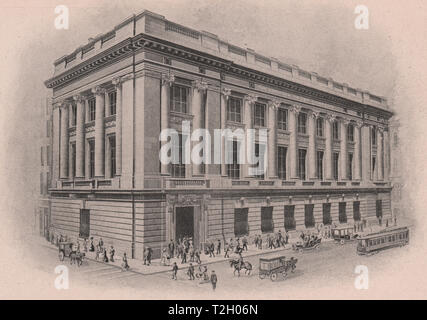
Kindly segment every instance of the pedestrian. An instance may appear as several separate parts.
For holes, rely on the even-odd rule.
[[[214,270],[212,270],[210,279],[212,286],[213,291],[215,291],[217,282],[218,280]]]
[[[195,280],[194,273],[194,267],[191,262],[188,269],[188,272],[189,280]]]
[[[209,252],[209,257],[215,257],[215,252],[214,243],[210,243],[208,244]]]
[[[148,265],[147,266],[151,265],[152,249],[150,247],[146,247],[144,254],[144,265]]]
[[[177,277],[178,267],[176,262],[173,263],[172,274],[172,278],[173,280],[177,280]]]
[[[229,256],[230,244],[225,244],[224,250],[225,250],[224,258],[229,258]]]
[[[201,251],[199,250],[195,250],[195,254],[194,252],[195,258],[195,262],[198,262],[196,263],[201,264],[201,260],[200,255],[201,257]]]
[[[169,245],[168,244],[169,254],[170,258],[173,258],[174,257],[175,245],[173,240],[171,238]]]
[[[221,252],[221,241],[219,238],[217,242],[217,248],[216,253],[218,256]]]
[[[243,237],[242,242],[242,246],[243,244],[242,248],[243,250],[248,251],[248,241],[246,237]]]
[[[114,262],[115,249],[114,248],[112,244],[109,251],[110,259],[111,260],[109,261]]]
[[[83,244],[84,252],[88,252],[88,242],[87,238],[85,238]]]
[[[285,244],[288,244],[289,236],[289,234],[287,230],[285,232]]]
[[[181,258],[182,256],[181,263],[182,264],[187,263],[187,255],[184,249],[181,253]]]
[[[128,264],[126,253],[123,253],[122,262],[122,271],[124,270],[128,270],[130,268]]]
[[[195,251],[193,246],[191,244],[189,251],[190,258],[190,262],[194,262],[195,256]]]
[[[104,247],[103,252],[103,262],[108,263],[109,261],[107,254],[107,251]]]
[[[104,243],[102,238],[100,238],[98,244],[99,242],[99,246],[102,248],[100,249],[103,249]]]
[[[94,244],[93,241],[93,237],[90,237],[90,247],[89,251],[92,252],[96,251],[95,250]]]

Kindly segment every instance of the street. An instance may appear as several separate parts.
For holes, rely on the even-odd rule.
[[[377,285],[382,285],[385,276],[394,277],[389,271],[399,272],[399,264],[395,263],[397,257],[400,262],[408,252],[410,247],[396,248],[386,250],[372,256],[360,256],[356,254],[356,242],[340,245],[333,242],[324,242],[318,249],[299,253],[289,249],[271,252],[267,249],[263,250],[263,255],[244,257],[245,261],[249,261],[253,267],[251,275],[245,275],[243,270],[240,277],[234,275],[228,261],[224,261],[208,264],[208,272],[214,269],[218,277],[217,290],[213,291],[210,283],[200,283],[199,279],[191,281],[186,274],[186,269],[178,270],[178,280],[171,280],[171,271],[147,275],[131,271],[123,271],[116,266],[86,259],[81,267],[74,265],[69,265],[69,258],[59,263],[57,251],[42,245],[42,256],[38,267],[48,272],[52,272],[56,266],[61,264],[69,267],[69,279],[75,289],[82,285],[99,289],[114,290],[124,289],[124,292],[137,294],[136,298],[150,298],[161,297],[165,299],[176,299],[193,297],[199,299],[204,297],[214,299],[229,298],[233,299],[278,298],[284,299],[293,298],[312,298],[333,297],[338,298],[350,295],[360,296],[364,290],[356,290],[355,281],[359,275],[355,271],[356,266],[366,266],[369,274],[369,289]],[[261,281],[258,274],[259,262],[259,257],[268,258],[284,255],[288,259],[292,256],[298,259],[296,271],[284,279],[280,276],[273,282],[267,277]]]

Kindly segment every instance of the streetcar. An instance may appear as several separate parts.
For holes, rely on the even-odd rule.
[[[379,232],[365,235],[358,238],[357,251],[358,255],[369,255],[377,253],[382,250],[390,248],[399,246],[401,247],[409,243],[409,231],[408,227],[397,227],[389,228]]]

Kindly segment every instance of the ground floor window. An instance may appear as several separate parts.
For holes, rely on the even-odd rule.
[[[285,205],[284,208],[284,224],[285,230],[289,231],[290,230],[295,230],[296,226],[296,223],[294,215],[295,207],[294,205]]]
[[[330,225],[332,224],[331,211],[331,203],[323,203],[323,207],[322,211],[323,217],[323,224],[326,225]]]
[[[306,204],[305,207],[305,224],[306,228],[311,228],[315,226],[314,209],[314,204]]]
[[[249,231],[248,224],[248,208],[237,208],[236,210],[235,208],[234,221],[234,233],[236,237],[247,235]]]
[[[353,217],[354,221],[359,221],[361,220],[360,209],[360,201],[354,201],[353,204]]]
[[[80,209],[80,221],[79,236],[83,238],[88,238],[90,233],[90,210],[88,209]]]
[[[273,222],[273,217],[272,215],[273,211],[273,207],[269,206],[271,207],[261,207],[261,229],[262,233],[266,233],[273,232],[274,227]]]
[[[346,202],[339,202],[339,222],[342,223],[347,223],[346,208]]]
[[[382,200],[376,200],[376,217],[378,218],[382,218]]]

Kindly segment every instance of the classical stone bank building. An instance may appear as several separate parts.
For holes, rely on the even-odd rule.
[[[391,218],[389,170],[390,162],[388,121],[392,115],[384,98],[285,63],[224,41],[214,34],[191,29],[170,21],[160,15],[145,11],[127,19],[106,33],[90,39],[88,43],[54,62],[54,75],[44,83],[52,90],[52,107],[51,168],[49,178],[50,213],[49,224],[52,231],[74,237],[102,237],[106,245],[113,244],[119,253],[125,251],[132,257],[141,258],[144,246],[151,246],[158,257],[161,248],[171,240],[187,235],[193,237],[196,244],[203,245],[206,241],[264,234],[287,230],[291,233],[314,228],[319,224],[327,225],[363,221],[370,223]],[[267,171],[264,175],[250,176],[247,165],[238,164],[236,155],[241,144],[232,141],[232,164],[182,164],[161,165],[159,158],[160,143],[159,136],[162,129],[173,128],[180,132],[182,121],[190,121],[192,130],[204,127],[210,131],[222,128],[267,128],[268,142],[254,145],[256,153],[268,155]],[[181,158],[185,142],[181,135],[176,147]]]

